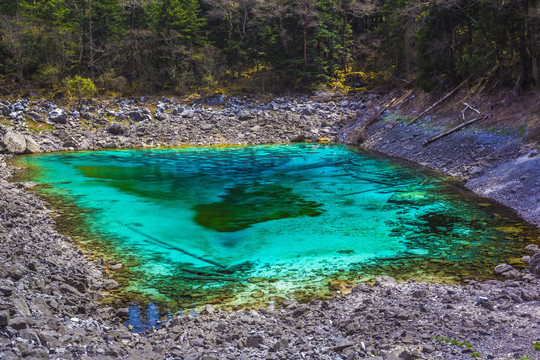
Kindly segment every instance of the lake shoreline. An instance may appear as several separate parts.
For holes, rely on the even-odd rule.
[[[414,281],[399,283],[388,277],[378,278],[373,285],[361,284],[353,288],[351,294],[327,300],[314,300],[308,304],[285,302],[282,308],[226,312],[209,305],[199,317],[185,316],[173,319],[157,331],[151,331],[145,336],[131,332],[121,324],[125,309],[116,310],[98,302],[119,284],[107,275],[103,264],[91,260],[74,246],[72,240],[59,234],[47,204],[26,189],[30,184],[7,182],[14,170],[5,162],[9,156],[0,154],[1,229],[2,249],[0,320],[0,354],[7,359],[31,356],[38,358],[58,358],[87,356],[91,358],[208,358],[262,358],[289,359],[304,356],[320,359],[356,359],[377,355],[382,359],[456,359],[476,353],[496,359],[507,359],[510,355],[535,357],[538,353],[534,348],[539,320],[539,279],[529,272],[500,266],[501,281],[476,282],[472,280],[465,286],[418,283]],[[24,143],[18,139],[20,153],[38,149],[45,152],[80,149],[124,148],[171,145],[249,144],[298,141],[336,141],[348,124],[353,124],[364,110],[360,102],[333,105],[287,100],[270,108],[237,106],[214,111],[175,105],[153,114],[148,118],[143,106],[126,107],[116,118],[126,113],[126,119],[112,123],[102,123],[98,116],[89,123],[76,120],[65,112],[65,124],[53,122],[50,113],[41,121],[54,123],[55,128],[36,135],[25,131],[17,117],[12,120],[12,131],[3,126],[0,133],[4,138],[9,131],[23,135]],[[462,169],[447,158],[441,158],[444,166],[428,161],[430,151],[419,152],[423,137],[432,136],[413,126],[405,131],[395,122],[382,121],[369,129],[370,136],[363,146],[385,153],[417,162],[469,181],[466,185],[479,193],[492,172],[504,172],[504,165],[539,158],[515,145],[479,170],[470,163]],[[512,188],[495,199],[502,202],[513,194],[519,212],[520,196],[526,196],[527,192]],[[404,147],[403,140],[408,130],[416,145]],[[458,151],[446,152],[455,160],[469,158]],[[522,210],[521,214],[537,225],[533,211]],[[528,251],[531,257],[538,248],[530,247]],[[513,332],[512,339],[505,334],[510,327]]]

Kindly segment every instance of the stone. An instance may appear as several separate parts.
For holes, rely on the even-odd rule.
[[[129,308],[121,308],[117,310],[116,311],[115,316],[121,318],[128,318],[129,314]]]
[[[0,311],[0,327],[3,327],[8,325],[10,320],[10,316],[9,311],[5,310],[1,310],[3,311]]]
[[[12,131],[8,131],[4,136],[2,141],[3,145],[9,153],[18,154],[23,154],[26,150],[26,141],[25,136],[17,132]]]
[[[511,265],[504,263],[496,266],[494,269],[495,274],[501,275],[504,274],[504,273],[514,269]]]
[[[374,284],[376,286],[394,286],[398,283],[397,282],[393,277],[384,275],[386,276],[381,276],[376,278]]]
[[[237,117],[240,121],[244,121],[252,119],[254,117],[252,113],[248,111],[244,110],[242,110],[237,113]]]
[[[534,292],[533,290],[523,289],[521,289],[521,291],[520,296],[523,301],[533,301],[538,300],[540,296],[538,291]]]
[[[314,114],[314,110],[310,107],[308,106],[302,110],[301,113],[302,114],[308,116],[310,116]]]
[[[104,285],[103,285],[106,290],[110,290],[109,291],[117,288],[120,287],[119,283],[112,279],[108,279],[110,280],[105,281]]]
[[[136,108],[138,109],[134,109],[127,113],[127,114],[134,122],[138,122],[148,120],[152,120],[149,110],[145,109],[140,109]],[[118,121],[118,116],[117,119]]]
[[[509,279],[518,279],[521,277],[521,273],[517,270],[515,269],[513,269],[509,271],[503,273],[502,276]]]
[[[332,349],[335,352],[340,353],[344,350],[350,347],[354,346],[354,343],[347,341],[342,341],[336,346]]]
[[[306,139],[307,139],[305,135],[301,134],[299,135],[297,135],[293,137],[290,141],[293,142],[298,143],[306,141]]]
[[[63,109],[56,109],[50,112],[49,111],[48,117],[51,122],[57,124],[66,124],[67,122],[67,118],[65,113]]]
[[[41,152],[41,148],[40,147],[37,143],[31,136],[27,135],[25,136],[26,144],[26,151],[24,152],[31,153],[39,153]]]
[[[285,349],[289,347],[289,343],[286,339],[282,338],[281,338],[271,347],[270,351],[275,352]]]
[[[412,298],[417,299],[425,298],[430,295],[429,291],[425,290],[417,290],[412,293]]]
[[[205,310],[204,311],[208,314],[213,314],[216,310],[214,306],[210,304],[206,304],[205,306]]]
[[[0,292],[5,296],[10,296],[12,293],[13,292],[12,288],[4,285],[5,286],[0,286]]]
[[[258,348],[262,345],[263,345],[265,341],[263,337],[260,335],[253,335],[246,338],[246,346],[249,347]]]
[[[119,270],[123,268],[123,264],[121,263],[116,263],[118,264],[110,265],[109,268],[110,270],[115,271]]]
[[[125,130],[123,126],[117,123],[114,123],[107,126],[107,132],[113,135],[121,135],[123,134]]]
[[[537,252],[530,258],[528,267],[527,268],[530,272],[536,275],[540,275],[540,252]]]
[[[20,316],[10,319],[9,324],[9,326],[16,330],[19,330],[28,328],[28,324],[25,318]]]
[[[526,252],[531,253],[536,253],[540,251],[540,248],[535,244],[528,244],[524,249]]]
[[[182,116],[184,118],[193,118],[195,114],[193,110],[187,109],[186,109],[179,115]]]
[[[11,300],[15,308],[20,315],[26,316],[30,316],[31,314],[30,310],[26,302],[23,298],[17,297]]]

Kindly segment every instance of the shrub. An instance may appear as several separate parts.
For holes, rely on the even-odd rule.
[[[91,79],[87,78],[83,78],[78,75],[68,80],[67,81],[67,89],[70,95],[75,97],[78,99],[78,103],[81,104],[83,98],[90,97],[96,92],[96,88]]]

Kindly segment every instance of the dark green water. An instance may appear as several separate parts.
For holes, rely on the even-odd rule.
[[[190,307],[210,302],[228,305],[277,301],[286,297],[307,298],[330,293],[329,282],[333,280],[365,280],[382,274],[457,282],[467,276],[488,276],[496,264],[521,257],[519,250],[536,239],[537,233],[521,221],[509,210],[465,191],[453,181],[422,169],[343,146],[301,144],[268,146],[134,150],[62,153],[22,157],[18,162],[34,170],[32,180],[42,184],[38,189],[40,193],[60,200],[79,232],[74,232],[83,246],[102,256],[128,264],[128,270],[118,272],[117,279],[127,286],[117,295],[124,299],[139,301],[146,299],[169,302],[171,308]]]

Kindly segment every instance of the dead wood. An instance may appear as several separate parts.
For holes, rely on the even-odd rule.
[[[461,83],[455,88],[451,91],[441,98],[436,102],[418,115],[413,119],[406,124],[408,125],[412,124],[415,122],[420,118],[426,114],[431,110],[448,98],[453,94],[466,83],[469,81],[470,77],[469,77]]]
[[[192,253],[173,245],[160,240],[133,227],[125,225],[125,227],[133,231],[146,238],[152,242],[168,248],[179,252],[191,257],[199,260],[203,262],[223,268],[225,268],[225,266],[221,264],[210,259],[205,258]]]
[[[483,120],[491,116],[491,114],[490,114],[475,118],[459,125],[448,131],[444,133],[434,137],[428,140],[423,143],[423,146],[426,146],[431,143],[449,135],[465,127],[481,120]]]

